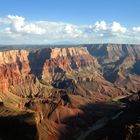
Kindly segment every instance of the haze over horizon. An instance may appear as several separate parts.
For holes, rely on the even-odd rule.
[[[140,24],[139,11],[140,13],[139,4],[140,4],[139,0],[123,0],[125,1],[117,0],[114,1],[110,0],[106,1],[102,0],[82,0],[84,1],[76,0],[77,1],[71,0],[70,1],[62,0],[58,1],[54,0],[38,0],[35,2],[32,0],[28,1],[24,1],[12,0],[14,1],[6,0],[2,0],[0,6],[0,44],[54,44],[86,44],[107,43],[140,44]]]

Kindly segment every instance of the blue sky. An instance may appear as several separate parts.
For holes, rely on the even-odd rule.
[[[31,43],[31,44],[35,43],[57,43],[62,42],[85,43],[100,43],[104,42],[122,43],[140,43],[140,7],[140,0],[1,0],[0,3],[0,42],[4,44],[23,44],[26,39],[26,44]]]

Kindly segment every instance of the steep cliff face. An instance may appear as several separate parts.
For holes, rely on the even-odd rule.
[[[118,86],[124,87],[129,90],[134,90],[135,92],[139,90],[137,89],[140,89],[139,82],[139,78],[140,74],[139,71],[140,53],[140,46],[138,45],[129,45],[109,44],[106,44],[102,45],[98,45],[88,46],[88,49],[91,54],[96,57],[97,57],[99,62],[102,67],[103,74],[105,78],[106,79],[114,83]]]
[[[30,69],[28,58],[29,52],[25,50],[10,50],[12,51],[8,51],[0,52],[0,79],[1,81],[0,86],[1,92],[7,91],[10,87],[16,85],[16,84],[20,84],[23,85],[21,84],[32,77],[29,75]]]
[[[27,50],[14,50],[4,51],[0,52],[0,77],[1,81],[0,86],[1,92],[11,91],[20,96],[24,96],[26,91],[26,95],[30,96],[30,94],[37,94],[42,87],[41,83],[48,84],[48,85],[52,83],[53,77],[57,77],[58,80],[61,76],[59,75],[65,75],[71,78],[77,82],[80,80],[84,82],[84,78],[89,83],[91,88],[92,83],[98,83],[102,87],[104,91],[107,90],[107,94],[109,94],[110,83],[105,80],[107,80],[114,83],[118,87],[126,88],[127,90],[135,92],[140,89],[139,81],[140,81],[139,67],[140,57],[140,47],[135,45],[121,45],[106,44],[102,45],[98,45],[88,46],[76,48],[48,48],[32,50],[31,51]],[[108,85],[108,87],[105,87],[103,83],[107,83],[105,85]],[[95,90],[96,93],[99,93],[99,90]],[[62,74],[56,74],[60,72]],[[28,90],[25,88],[28,87]],[[113,88],[113,84],[111,87]]]
[[[28,81],[35,81],[35,79],[41,80],[42,79],[46,81],[51,79],[52,74],[60,70],[69,72],[70,71],[85,67],[94,66],[98,66],[98,64],[97,59],[91,56],[88,52],[86,48],[57,48],[53,49],[47,48],[46,49],[36,50],[31,51],[23,50],[13,50],[0,52],[0,77],[1,81],[0,86],[1,91],[4,92],[8,91],[9,88],[16,85],[22,85],[22,84],[27,82]]]
[[[115,83],[119,87],[125,88],[129,90],[135,91],[139,90],[139,73],[140,51],[140,47],[132,45],[121,45],[105,44],[103,45],[97,45],[75,48],[48,48],[32,50],[31,51],[27,50],[12,50],[0,52],[0,77],[1,81],[0,86],[1,92],[6,92],[10,90],[18,95],[22,95],[26,92],[28,92],[27,95],[30,96],[30,93],[35,92],[39,92],[39,88],[42,87],[40,82],[47,84],[51,83],[54,76],[57,77],[61,76],[55,76],[57,72],[58,73],[66,73],[66,75],[76,81],[80,80],[85,81],[84,79],[90,79],[90,84],[96,82],[105,89],[109,91],[110,83],[104,81],[108,80]],[[107,83],[108,87],[104,87],[102,83]],[[28,90],[26,91],[26,85],[28,86]],[[36,89],[31,91],[30,89]],[[102,69],[102,74],[100,73]]]
[[[119,60],[120,57],[127,56],[136,57],[138,60],[140,56],[140,47],[139,45],[135,45],[119,44],[97,44],[95,45],[86,45],[87,48],[90,53],[95,56],[101,59],[102,60],[104,60],[101,62],[105,62],[107,63],[106,59],[107,60],[110,61],[110,62],[114,60],[115,61]]]
[[[35,115],[35,120],[38,132],[39,139],[59,140],[64,139],[71,140],[75,138],[79,132],[83,132],[86,129],[98,118],[104,116],[104,110],[107,114],[118,109],[118,105],[114,108],[114,103],[109,105],[100,102],[110,101],[116,97],[125,96],[140,89],[140,78],[139,74],[140,58],[140,50],[139,46],[119,45],[110,45],[106,44],[102,45],[97,45],[81,47],[73,48],[75,47],[67,48],[48,48],[28,50],[18,50],[0,51],[0,101],[4,103],[4,105],[10,108],[16,108],[16,110],[25,111],[32,111]]]
[[[76,69],[84,67],[94,66],[98,65],[97,59],[95,57],[91,56],[87,50],[87,48],[56,48],[58,49],[53,49],[51,54],[51,58],[56,60],[58,61],[58,65],[60,65],[64,70],[68,70],[65,67],[65,65],[67,65],[66,67],[69,69]]]
[[[44,79],[47,78],[45,79],[49,78],[45,76],[47,76],[51,73],[52,74],[55,72],[59,71],[61,69],[63,71],[67,72],[67,73],[72,71],[73,70],[77,70],[81,68],[94,67],[99,67],[99,66],[98,62],[96,58],[90,55],[86,48],[56,48],[51,50],[50,59],[48,59],[45,61],[42,73],[44,75],[42,75]]]

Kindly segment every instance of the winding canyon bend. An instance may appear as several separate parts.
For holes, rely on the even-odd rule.
[[[38,47],[32,46],[21,47],[21,49],[15,49],[16,47],[12,49],[7,48],[0,51],[0,100],[2,104],[0,111],[0,122],[3,122],[1,129],[4,127],[4,132],[0,134],[0,138],[5,139],[9,139],[9,137],[5,135],[5,131],[15,138],[19,139],[20,135],[23,135],[23,139],[58,140],[68,140],[77,139],[81,133],[85,131],[100,118],[103,118],[105,115],[116,114],[122,110],[124,104],[113,100],[114,98],[125,97],[135,95],[140,89],[140,45],[102,44],[97,44],[95,45],[63,46],[51,47],[43,47],[38,50]],[[14,131],[10,131],[6,125],[9,118],[17,128],[21,125],[25,127],[21,129],[28,129],[31,131],[23,133],[23,130],[19,131],[19,137]]]

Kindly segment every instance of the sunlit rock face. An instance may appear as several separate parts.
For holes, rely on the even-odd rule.
[[[8,51],[0,52],[0,78],[1,82],[0,84],[0,88],[2,92],[7,91],[10,87],[15,85],[18,84],[22,84],[26,80],[31,78],[30,74],[29,76],[30,69],[29,62],[28,58],[29,52],[25,50],[12,50]]]
[[[112,109],[116,111],[116,108],[112,102],[118,100],[117,98],[131,94],[133,94],[140,90],[140,75],[139,71],[140,65],[140,47],[132,45],[102,44],[104,45],[96,44],[98,45],[85,45],[73,47],[74,46],[69,47],[65,46],[57,48],[28,49],[10,50],[0,51],[0,100],[7,108],[28,112],[28,111],[33,113],[34,121],[35,126],[37,126],[38,135],[39,139],[59,140],[63,139],[70,140],[74,139],[77,133],[85,131],[91,124],[104,115],[105,108],[108,112],[112,112]],[[135,100],[139,99],[138,96],[132,96],[134,101]]]
[[[76,47],[50,48],[39,49],[23,50],[24,49],[18,50],[9,50],[0,52],[0,77],[1,81],[0,86],[1,92],[5,92],[11,89],[13,90],[17,86],[25,84],[28,82],[32,83],[37,89],[41,80],[45,83],[51,83],[54,75],[57,73],[64,73],[76,81],[79,79],[86,79],[85,82],[89,78],[91,82],[95,81],[100,84],[106,90],[107,88],[100,82],[102,81],[106,82],[108,86],[110,86],[110,82],[115,84],[115,86],[127,89],[127,90],[131,90],[135,92],[139,90],[140,84],[139,86],[140,76],[139,70],[140,62],[140,47],[137,45],[128,45],[106,44],[99,44],[95,45],[88,45]],[[109,92],[106,93],[109,94]]]
[[[25,50],[13,50],[0,52],[0,77],[1,79],[0,88],[2,92],[7,90],[12,86],[16,85],[17,84],[22,84],[22,83],[27,81],[28,80],[33,80],[34,78],[38,78],[39,80],[47,78],[51,78],[50,77],[54,72],[58,70],[58,68],[68,72],[73,70],[85,67],[89,67],[91,66],[98,65],[97,59],[91,56],[88,52],[86,48],[57,48],[51,49],[45,48],[47,49],[29,51]]]

